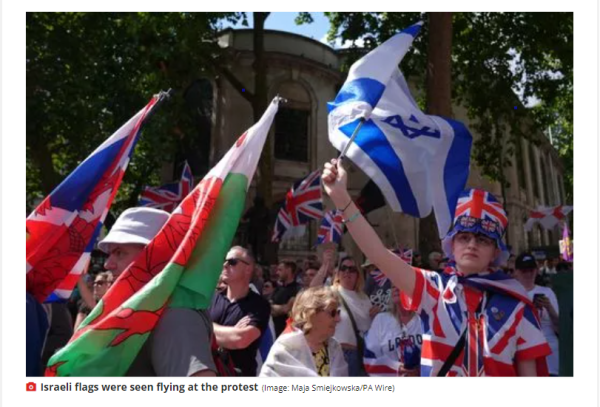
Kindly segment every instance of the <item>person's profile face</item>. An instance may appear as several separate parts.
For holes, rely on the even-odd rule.
[[[145,247],[145,245],[139,244],[109,244],[109,253],[103,267],[108,271],[111,271],[115,279],[132,264]]]
[[[270,281],[268,281],[263,284],[262,294],[265,296],[271,295],[273,293],[274,289],[273,283]]]
[[[93,285],[93,292],[94,296],[96,299],[100,299],[103,297],[110,287],[112,282],[110,279],[99,277],[97,277],[94,282]]]
[[[322,341],[325,341],[331,338],[335,333],[336,326],[340,319],[340,311],[337,303],[332,303],[322,310],[318,310],[309,318],[312,326],[310,333]]]

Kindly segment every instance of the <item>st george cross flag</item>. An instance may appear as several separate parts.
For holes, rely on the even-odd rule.
[[[333,210],[327,212],[324,218],[322,218],[321,223],[318,234],[318,240],[317,244],[333,243],[340,244],[342,239],[344,227],[342,220],[342,210]]]
[[[323,215],[323,210],[321,186],[320,180],[321,170],[316,170],[303,179],[296,182],[288,192],[284,203],[278,214],[273,232],[272,241],[276,242],[280,241],[285,234],[287,230],[307,223],[312,219],[320,219]]]
[[[375,182],[385,197],[392,210],[421,218],[430,214],[434,210],[440,237],[445,236],[452,222],[457,200],[468,178],[472,137],[468,130],[461,122],[424,114],[418,107],[398,66],[423,24],[418,23],[394,36],[351,66],[347,80],[334,101],[329,104],[329,140],[339,151],[343,150],[360,121],[365,120],[354,142],[348,147],[347,156]]]
[[[268,108],[260,121],[242,135],[217,165],[213,168],[176,209],[158,234],[113,284],[110,289],[81,325],[69,343],[51,358],[45,376],[121,376],[125,374],[159,320],[166,307],[197,309],[205,309],[210,305],[227,251],[229,250],[245,205],[246,194],[256,169],[268,132],[278,108],[277,98]]]
[[[164,94],[154,96],[149,103],[102,144],[89,156],[57,187],[42,202],[29,216],[26,221],[26,290],[40,302],[48,301],[65,300],[69,298],[82,273],[88,266],[92,250],[128,165],[145,119]]]
[[[547,207],[539,206],[535,211],[531,211],[529,218],[525,224],[525,230],[529,232],[537,222],[545,229],[549,230],[553,229],[557,224],[565,219],[568,214],[572,211],[573,207],[571,206],[558,205],[554,207]]]
[[[164,210],[171,213],[183,199],[183,198],[189,194],[193,187],[193,175],[189,165],[186,161],[185,163],[180,181],[163,185],[159,187],[145,187],[141,194],[139,206],[151,207]]]

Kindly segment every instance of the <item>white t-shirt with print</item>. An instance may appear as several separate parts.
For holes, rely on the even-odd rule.
[[[542,331],[552,351],[551,355],[547,356],[547,362],[550,375],[559,375],[559,345],[558,338],[554,330],[552,322],[549,313],[546,309],[541,309],[539,312],[540,320]],[[554,292],[550,288],[537,285],[530,291],[528,291],[528,296],[532,301],[535,294],[542,294],[546,296],[558,314],[559,310],[557,298]]]

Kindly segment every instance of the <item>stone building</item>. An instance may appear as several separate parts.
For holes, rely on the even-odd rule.
[[[273,155],[274,159],[274,201],[282,199],[292,183],[318,168],[325,162],[338,154],[328,141],[327,126],[327,102],[333,100],[344,80],[340,70],[343,54],[322,43],[309,38],[286,32],[266,30],[264,36],[268,73],[269,100],[278,94],[289,101],[281,106],[272,128],[274,135]],[[537,229],[526,235],[523,226],[529,211],[539,205],[553,205],[564,203],[563,172],[558,154],[539,130],[539,146],[523,140],[511,158],[513,165],[506,170],[506,176],[511,185],[506,192],[506,205],[510,220],[508,239],[515,252],[538,246],[557,245],[559,230],[548,232]],[[216,163],[243,132],[253,124],[252,107],[225,77],[207,80],[202,86],[208,98],[204,134],[207,151],[204,168]],[[249,86],[253,83],[253,35],[250,29],[237,30],[227,29],[220,34],[219,44],[231,57],[230,69],[241,81]],[[368,217],[384,241],[390,246],[398,244],[416,247],[418,240],[418,220],[398,213],[393,213],[386,207],[372,212]],[[314,249],[317,225],[312,224],[303,238],[293,239],[280,245],[280,256],[300,256]],[[502,200],[501,186],[484,178],[473,162],[467,186],[486,189]],[[360,170],[351,166],[349,180],[350,192],[356,197],[368,179]],[[469,125],[465,109],[453,106],[455,117]],[[355,253],[351,237],[346,236],[343,243],[347,252]],[[252,187],[247,205],[251,204],[254,191]],[[167,166],[164,174],[173,173],[172,169]],[[331,208],[331,203],[325,198],[326,207]],[[471,128],[474,137],[480,136]]]

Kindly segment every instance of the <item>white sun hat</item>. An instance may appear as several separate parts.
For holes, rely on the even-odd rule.
[[[156,236],[168,219],[170,215],[168,212],[158,209],[142,207],[136,207],[125,210],[118,218],[108,234],[103,240],[98,243],[98,248],[105,253],[109,253],[109,245],[114,244],[142,244],[146,245]]]

